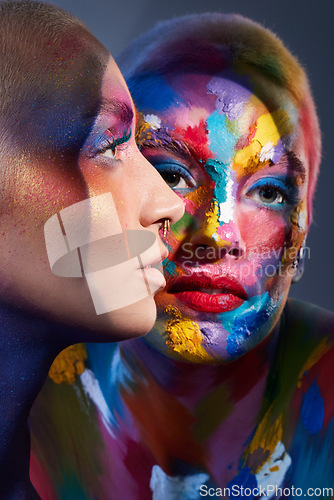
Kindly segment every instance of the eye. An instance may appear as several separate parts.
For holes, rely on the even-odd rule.
[[[99,155],[105,158],[116,159],[117,157],[117,146],[111,145],[110,146],[110,147],[105,148],[98,153]]]
[[[293,204],[296,200],[296,195],[292,189],[291,185],[286,184],[283,180],[272,178],[264,178],[266,179],[261,179],[248,189],[246,193],[246,197],[254,201],[260,205],[264,205],[268,207],[277,209],[284,208],[288,204]]]
[[[261,201],[265,203],[272,204],[276,203],[277,204],[281,204],[285,201],[283,196],[278,190],[268,186],[260,189],[259,190],[258,194]]]
[[[191,189],[196,187],[196,182],[192,176],[186,168],[176,163],[163,163],[153,162],[153,165],[159,173],[169,187],[176,190]]]
[[[113,137],[109,130],[107,131],[105,136],[98,145],[95,155],[106,159],[117,160],[118,158],[118,153],[122,146],[126,144],[130,140],[131,136],[131,129],[125,131],[120,137],[116,138]]]
[[[117,146],[110,145],[110,147],[105,148],[98,152],[99,156],[103,156],[105,158],[110,158],[114,160],[116,160],[117,156]]]

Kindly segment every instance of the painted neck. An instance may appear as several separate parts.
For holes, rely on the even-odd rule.
[[[166,356],[150,346],[144,337],[124,342],[120,346],[121,358],[135,383],[144,380],[150,380],[167,393],[185,401],[190,405],[195,404],[218,386],[225,383],[229,385],[231,395],[246,393],[262,378],[266,377],[274,360],[275,356],[280,325],[276,325],[274,329],[262,343],[245,355],[230,363],[218,365],[199,365],[187,362],[177,361]]]
[[[57,354],[65,347],[64,343],[59,341],[59,332],[61,328],[17,311],[5,304],[0,304],[0,472],[1,498],[16,499],[38,498],[31,487],[29,476],[30,439],[28,425],[28,418],[31,407],[46,378],[50,365]]]
[[[260,345],[234,362],[218,366],[201,366],[172,360],[154,350],[144,339],[140,339],[122,343],[120,347],[121,359],[127,375],[119,386],[120,393],[124,404],[131,416],[131,424],[128,430],[129,435],[140,434],[140,442],[144,442],[152,454],[152,463],[158,464],[168,475],[183,474],[184,470],[205,470],[211,473],[226,476],[226,482],[235,474],[238,463],[245,449],[245,444],[258,424],[263,413],[264,395],[271,366],[274,361],[279,327],[276,327]],[[221,449],[227,449],[230,451],[222,455]],[[229,463],[234,463],[234,469],[229,468]],[[219,470],[210,470],[217,466]]]

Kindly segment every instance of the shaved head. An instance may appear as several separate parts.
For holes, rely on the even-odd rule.
[[[81,112],[81,95],[91,93],[93,108],[102,75],[109,57],[106,50],[77,18],[55,6],[43,3],[26,1],[20,2],[0,2],[0,146],[2,155],[26,149],[27,144],[37,152],[41,143],[44,149],[50,142],[50,148],[73,148],[70,138],[78,140],[78,135],[73,133],[76,118],[65,113],[64,89],[70,106]],[[57,114],[57,124],[53,123]]]

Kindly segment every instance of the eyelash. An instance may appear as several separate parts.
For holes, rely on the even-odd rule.
[[[107,137],[103,138],[100,145],[99,144],[99,148],[95,154],[95,156],[103,155],[106,151],[111,150],[113,154],[113,159],[116,159],[117,150],[117,146],[124,144],[130,140],[132,133],[131,129],[126,129],[128,130],[125,130],[122,136],[118,138],[111,137]]]
[[[164,174],[179,174],[182,179],[187,183],[187,187],[181,187],[177,188],[176,186],[169,186],[173,189],[180,190],[192,189],[196,187],[196,183],[194,179],[190,174],[186,168],[176,163],[161,162],[161,163],[156,162],[152,162],[153,165],[160,174],[164,179],[167,184],[168,184],[167,180],[164,178]]]
[[[273,209],[280,209],[284,208],[287,204],[290,205],[296,204],[298,202],[298,198],[297,193],[294,187],[290,185],[287,185],[282,181],[272,178],[268,179],[262,179],[254,184],[247,192],[246,195],[248,198],[252,198],[252,194],[257,193],[258,196],[260,196],[260,190],[271,190],[275,194],[281,196],[281,201],[275,203],[275,199],[273,202],[266,202],[260,199],[255,201]]]

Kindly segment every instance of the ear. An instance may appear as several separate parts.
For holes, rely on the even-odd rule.
[[[305,238],[296,258],[294,260],[292,265],[295,271],[294,275],[292,279],[292,283],[297,283],[302,277],[304,272],[305,264],[305,258],[306,254],[305,250],[306,246],[306,238]]]

